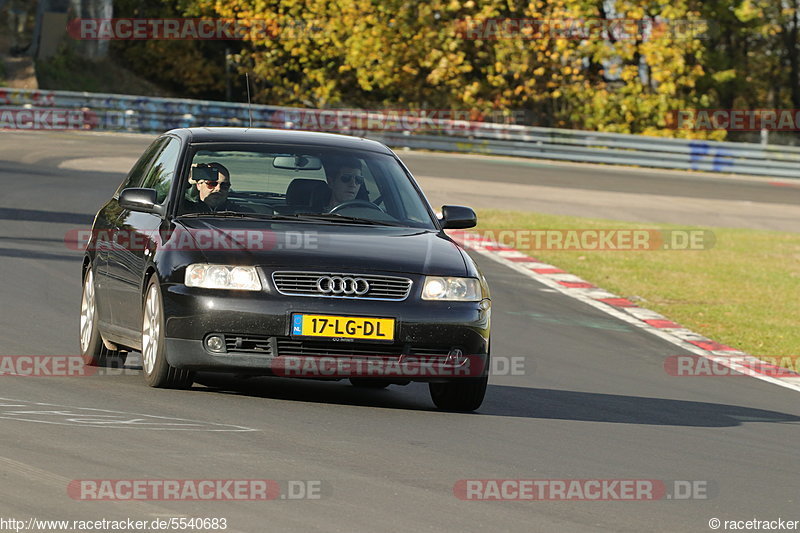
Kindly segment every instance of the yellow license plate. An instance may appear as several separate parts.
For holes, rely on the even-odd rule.
[[[292,336],[299,336],[378,340],[390,341],[394,340],[395,319],[387,318],[348,317],[324,315],[296,314],[292,316]]]

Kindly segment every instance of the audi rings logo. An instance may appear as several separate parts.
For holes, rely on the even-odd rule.
[[[323,276],[318,279],[316,285],[318,290],[323,294],[357,296],[361,296],[365,294],[369,291],[370,287],[369,283],[363,278],[359,278],[336,276]]]

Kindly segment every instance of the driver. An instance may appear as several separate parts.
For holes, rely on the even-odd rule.
[[[341,203],[356,199],[357,195],[364,184],[364,179],[362,175],[361,165],[358,159],[352,158],[346,158],[336,162],[330,173],[326,172],[326,179],[331,193],[330,200],[325,208],[329,211]]]

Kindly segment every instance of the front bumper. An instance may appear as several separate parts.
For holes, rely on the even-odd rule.
[[[364,359],[380,358],[386,361],[406,361],[412,356],[445,359],[449,356],[455,365],[460,359],[453,354],[475,358],[472,363],[486,360],[489,346],[491,305],[488,299],[478,302],[438,302],[422,301],[413,293],[404,301],[387,301],[287,296],[271,292],[239,292],[190,288],[180,284],[164,284],[162,288],[166,321],[166,347],[168,363],[177,368],[259,374],[274,374],[275,366],[288,356],[300,357],[317,356]],[[391,343],[298,339],[291,336],[291,317],[293,313],[308,313],[334,315],[396,318],[395,340]],[[203,342],[210,335],[220,335],[226,339],[226,353],[213,353]],[[421,373],[409,379],[413,381],[430,381],[434,379]]]

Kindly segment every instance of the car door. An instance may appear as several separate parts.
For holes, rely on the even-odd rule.
[[[109,281],[112,285],[114,322],[120,334],[133,343],[138,343],[141,331],[142,309],[142,289],[144,273],[157,245],[157,235],[163,221],[162,216],[155,214],[123,210],[115,224],[115,232],[116,240],[109,255],[108,268]],[[173,137],[164,137],[157,153],[145,170],[144,175],[139,187],[156,189],[157,193],[157,203],[164,205],[168,200],[170,189],[179,162],[181,151],[181,141]]]
[[[95,267],[95,283],[99,320],[102,327],[113,334],[115,322],[112,290],[115,285],[109,275],[108,270],[109,258],[114,248],[113,236],[116,229],[116,225],[122,211],[118,201],[120,192],[126,188],[139,187],[154,158],[160,153],[164,145],[164,139],[157,139],[147,148],[117,189],[111,200],[102,208],[97,218],[95,227],[97,231]]]

